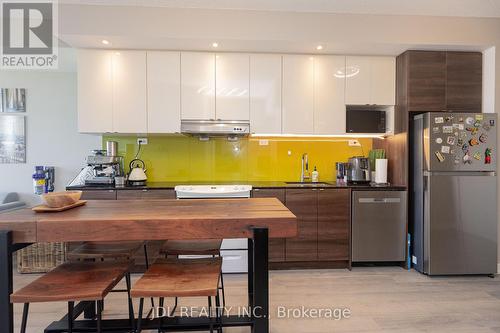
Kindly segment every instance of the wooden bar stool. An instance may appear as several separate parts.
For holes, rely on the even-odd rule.
[[[161,248],[159,253],[167,258],[170,256],[178,257],[182,255],[199,256],[204,256],[221,257],[221,252],[222,239],[208,239],[206,240],[198,240],[194,241],[186,240],[169,240],[165,242]],[[221,273],[221,280],[220,289],[222,293],[222,303],[224,307],[226,306],[223,274]],[[175,312],[178,301],[176,297],[172,313]],[[163,304],[163,299],[159,301]]]
[[[102,332],[101,322],[102,316],[102,303],[105,296],[125,277],[127,285],[128,295],[129,318],[132,329],[134,324],[134,315],[132,301],[130,295],[130,276],[129,271],[131,264],[130,262],[112,262],[108,263],[96,262],[68,262],[61,265],[12,294],[10,298],[11,303],[24,303],[23,313],[21,327],[21,333],[26,333],[29,304],[37,302],[68,302],[68,327],[67,332],[73,333],[74,309],[74,303],[80,301],[95,301],[97,304],[97,313],[96,332]]]
[[[146,269],[149,268],[147,246],[146,242],[140,241],[114,241],[110,242],[85,242],[67,254],[67,259],[71,261],[104,261],[109,259],[122,261],[127,260],[132,260],[133,256],[142,248],[144,249],[144,253],[146,265]],[[113,290],[110,292],[127,292],[127,290]],[[154,300],[151,299],[152,306],[154,307]],[[104,308],[104,302],[100,305]]]
[[[217,331],[221,332],[219,308],[220,310],[219,284],[222,266],[222,257],[215,258],[181,259],[174,258],[157,260],[144,275],[136,283],[133,287],[131,292],[132,298],[140,298],[139,311],[136,333],[140,333],[142,329],[141,326],[144,302],[144,298],[151,297],[158,297],[162,298],[169,297],[207,297],[208,301],[210,324],[210,332],[214,332],[214,326],[218,326]],[[214,324],[211,316],[212,310],[212,297],[215,297],[216,311],[216,320]],[[161,319],[160,324],[159,330],[161,330]]]

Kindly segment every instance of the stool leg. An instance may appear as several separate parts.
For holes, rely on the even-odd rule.
[[[220,307],[221,306],[220,301],[219,293],[217,293],[216,298],[216,315],[217,331],[218,333],[222,333],[221,316],[221,314],[219,310],[221,310]]]
[[[147,243],[144,243],[144,247],[143,245],[144,251],[145,261],[146,269],[149,269],[149,261],[148,256]],[[151,304],[153,308],[155,307],[154,302],[154,300],[152,296],[151,299]]]
[[[132,300],[131,295],[131,279],[130,272],[129,272],[125,275],[127,290],[128,303],[129,313],[129,319],[132,330],[134,327],[134,312]]]
[[[143,308],[144,304],[144,299],[142,298],[140,298],[139,308],[138,317],[137,325],[136,329],[136,333],[141,333],[142,329],[141,327],[142,323]]]
[[[21,328],[20,332],[22,333],[26,333],[27,320],[28,316],[29,308],[29,303],[24,303],[23,313],[22,318]]]
[[[162,317],[159,318],[159,322],[158,333],[161,333],[162,329],[161,330],[163,319],[163,314],[164,316],[163,309],[164,303],[164,299],[162,296],[159,300],[159,309],[162,308]]]
[[[97,333],[102,333],[102,318],[103,304],[103,300],[99,300],[98,302],[97,300]]]
[[[213,333],[213,325],[211,313],[212,313],[212,300],[210,296],[208,298],[208,314],[210,333]]]
[[[175,297],[175,301],[174,306],[171,312],[170,313],[171,318],[174,314],[176,310],[178,303],[178,297]]]
[[[68,333],[72,333],[73,331],[73,320],[74,306],[74,302],[68,302]]]
[[[220,278],[221,285],[222,297],[222,304],[224,308],[226,304],[225,299],[225,294],[224,283],[223,274],[221,271]]]

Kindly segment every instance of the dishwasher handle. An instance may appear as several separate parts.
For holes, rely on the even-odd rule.
[[[359,198],[358,201],[360,203],[373,203],[377,204],[382,203],[399,203],[401,202],[401,198]]]

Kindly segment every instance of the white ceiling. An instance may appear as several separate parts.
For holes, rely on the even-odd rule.
[[[228,9],[275,11],[313,12],[334,13],[365,14],[396,15],[452,16],[459,17],[500,17],[500,0],[58,0],[63,4],[78,4],[124,6],[183,8]]]

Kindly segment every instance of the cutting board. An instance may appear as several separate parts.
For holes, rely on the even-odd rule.
[[[68,210],[77,207],[81,206],[86,204],[88,202],[85,200],[80,200],[76,202],[76,203],[62,207],[55,208],[49,207],[45,205],[39,205],[32,208],[32,210],[38,213],[53,212],[60,212]]]

